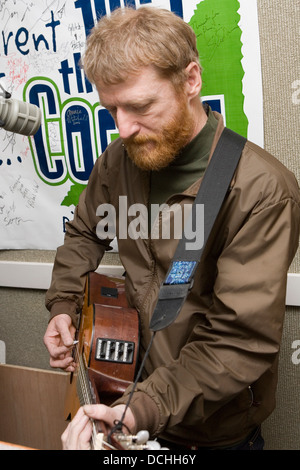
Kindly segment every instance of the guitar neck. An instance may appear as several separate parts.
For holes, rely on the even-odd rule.
[[[81,406],[88,404],[95,404],[100,403],[98,395],[96,390],[90,380],[88,370],[85,365],[83,356],[79,353],[77,358],[78,362],[78,366],[77,373],[78,374],[76,384],[77,393],[79,400]]]
[[[88,370],[85,365],[83,355],[78,354],[77,361],[78,359],[78,366],[77,373],[78,373],[76,385],[78,398],[79,398],[80,404],[82,406],[89,404],[99,404],[100,402],[96,387],[95,386],[92,379],[89,376]],[[107,430],[105,424],[101,422],[90,419],[92,425],[91,448],[93,450],[115,450],[115,447],[106,441]]]

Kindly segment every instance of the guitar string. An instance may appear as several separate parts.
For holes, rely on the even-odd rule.
[[[144,356],[138,371],[134,382],[127,401],[125,407],[124,411],[120,420],[115,422],[115,426],[111,428],[111,430],[108,436],[108,440],[110,438],[114,432],[119,431],[124,427],[128,430],[128,428],[124,423],[126,412],[129,406],[134,392],[136,388],[143,369],[144,367],[145,362],[148,356],[155,336],[156,332],[155,330],[152,334],[151,338]]]
[[[84,363],[83,359],[80,354],[78,346],[76,344],[75,349],[75,359],[77,359],[78,381],[79,385],[80,393],[79,399],[81,404],[91,404],[90,395],[88,390],[89,388],[88,386],[86,374],[84,368]],[[95,424],[92,420],[92,436],[91,440],[92,440],[93,447],[95,447],[95,442],[97,433]]]
[[[74,354],[77,365],[77,371],[80,391],[80,395],[79,399],[81,404],[94,404],[91,399],[91,394],[85,367],[83,358],[79,351],[78,345],[74,345]],[[97,439],[98,433],[94,420],[91,420],[92,426],[92,435],[91,439],[92,443],[92,447],[95,448]],[[115,449],[110,443],[106,442],[105,443],[106,446],[112,449]]]

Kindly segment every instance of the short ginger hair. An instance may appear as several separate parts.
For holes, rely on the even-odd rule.
[[[196,44],[196,37],[193,29],[178,16],[168,10],[154,7],[142,7],[135,9],[127,7],[115,9],[110,15],[102,17],[93,28],[87,39],[86,49],[82,59],[83,68],[87,77],[91,83],[99,82],[108,85],[117,84],[125,81],[130,74],[138,73],[141,68],[150,65],[154,66],[162,78],[168,78],[176,88],[182,86],[186,79],[185,70],[191,61],[198,63],[201,72],[198,52]]]

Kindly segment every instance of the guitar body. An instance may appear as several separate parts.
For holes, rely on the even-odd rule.
[[[75,372],[70,374],[70,383],[68,387],[65,411],[66,419],[72,419],[80,406],[87,403],[101,403],[109,405],[122,394],[133,381],[135,376],[139,345],[139,323],[137,311],[132,308],[128,307],[125,291],[124,278],[105,276],[91,271],[87,277],[83,309],[81,314],[80,323],[76,339],[78,343],[74,348],[75,354],[75,360],[78,366]]]

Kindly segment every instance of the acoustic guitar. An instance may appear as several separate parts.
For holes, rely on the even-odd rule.
[[[74,358],[77,365],[76,371],[70,374],[70,382],[68,386],[65,410],[65,419],[72,419],[79,407],[85,404],[95,404],[100,403],[109,405],[124,392],[127,387],[134,381],[136,371],[139,346],[139,322],[137,310],[129,307],[126,299],[124,278],[102,275],[91,271],[87,276],[83,308],[81,314],[79,327],[75,338],[77,343],[74,347]],[[105,436],[103,430],[99,429],[99,423],[93,422],[92,448],[111,448],[111,444],[105,441]],[[124,444],[128,448],[129,437],[121,433],[113,444],[114,448],[124,449]],[[141,439],[131,438],[136,441]]]

